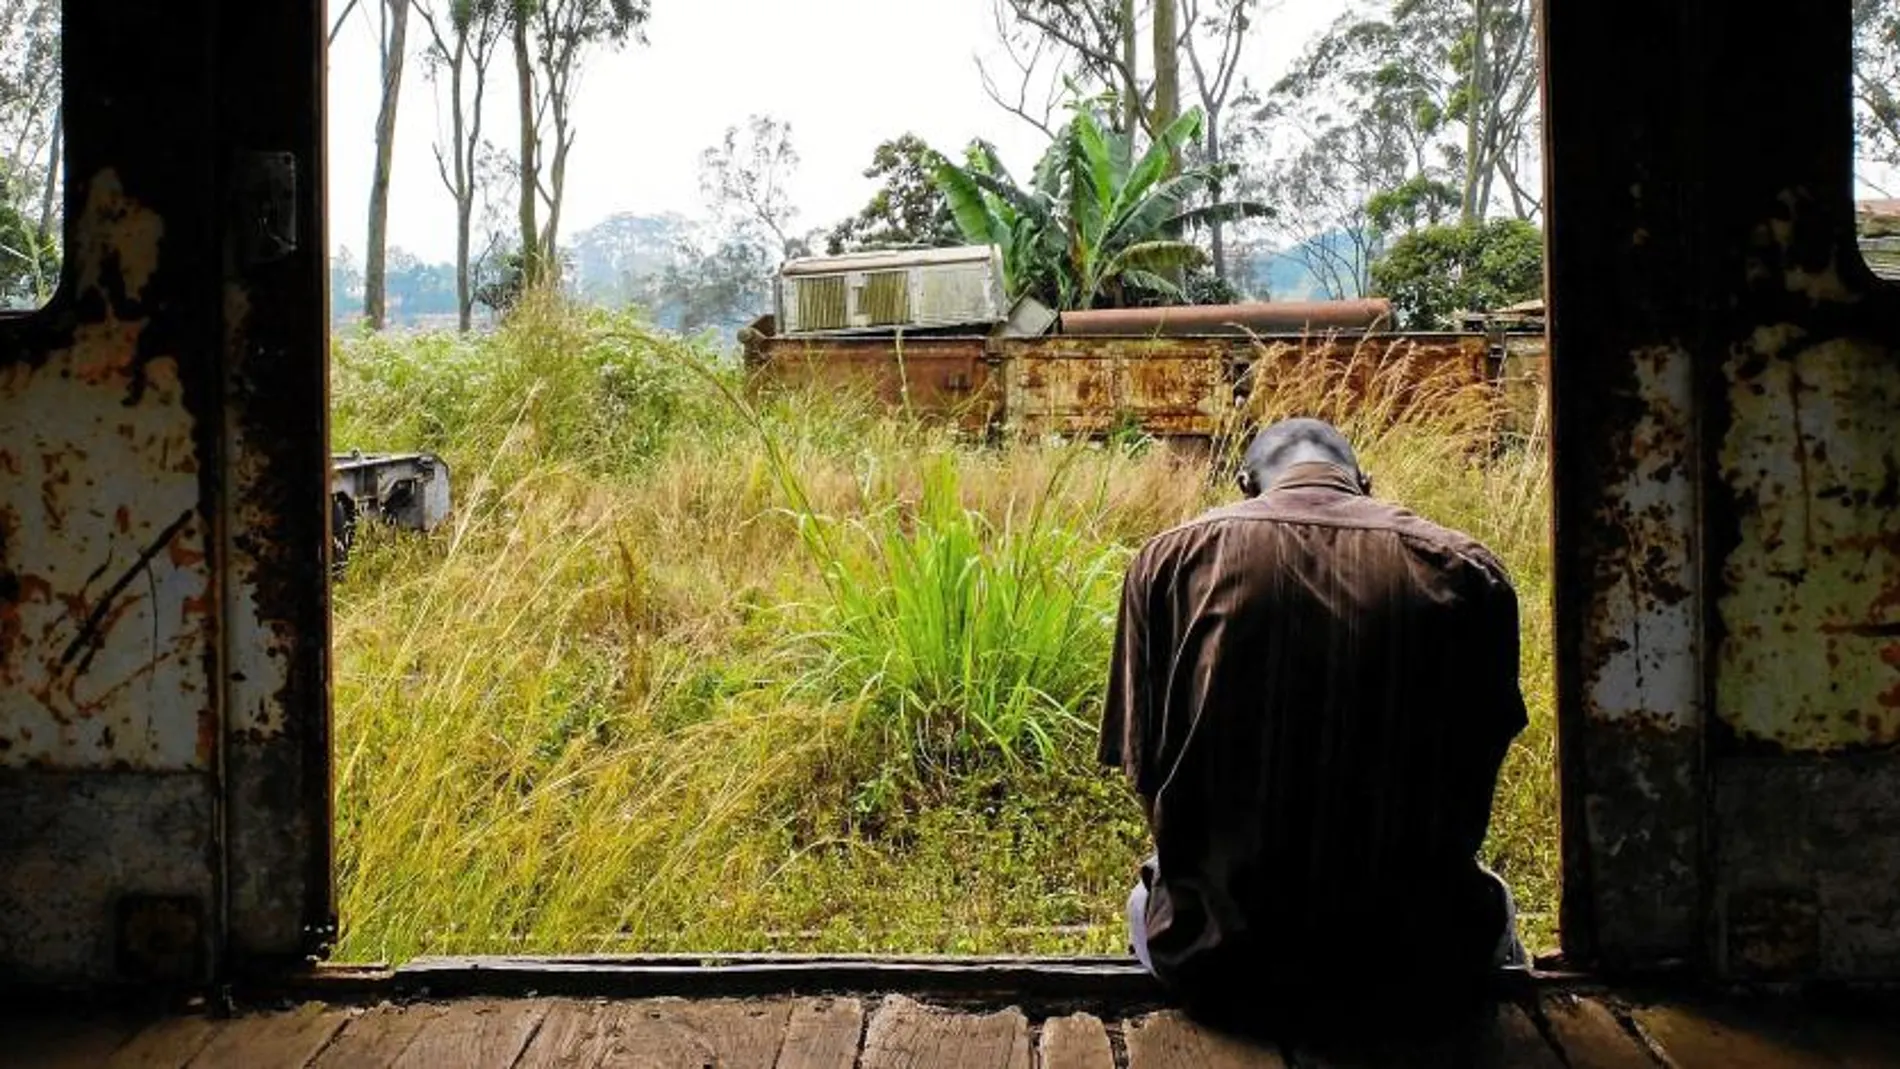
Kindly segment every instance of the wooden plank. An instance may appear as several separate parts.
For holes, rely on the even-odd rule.
[[[1129,1069],[1285,1069],[1286,1062],[1277,1047],[1263,1042],[1215,1031],[1195,1023],[1177,1011],[1168,1011],[1127,1022],[1124,1031]]]
[[[777,1069],[854,1069],[865,1024],[862,1004],[855,998],[800,999],[791,1006],[784,1038],[777,1061]]]
[[[548,1014],[518,1063],[519,1069],[590,1069],[599,1065],[612,1045],[615,1021],[612,1006],[604,1000],[589,1001],[557,1000],[550,1006]]]
[[[886,998],[868,1023],[860,1066],[864,1069],[950,1069],[954,1067],[1010,1069],[1031,1069],[1028,1022],[1016,1008],[983,1016],[934,1011],[899,995]]]
[[[189,1064],[192,1069],[249,1069],[266,1066],[302,1069],[333,1039],[350,1019],[346,1011],[330,1009],[320,1004],[310,1003],[289,1012],[259,1013],[228,1021],[212,1040]]]
[[[1609,1008],[1595,999],[1583,998],[1567,993],[1559,993],[1544,997],[1539,1004],[1553,1040],[1571,1069],[1652,1069],[1657,1064],[1649,1051],[1617,1020]]]
[[[618,1004],[613,1007],[612,1041],[599,1064],[604,1067],[720,1066],[735,1069],[773,1069],[784,1035],[791,1004],[782,1000],[709,1000],[654,999]]]
[[[187,1016],[161,1020],[141,1031],[116,1052],[106,1064],[113,1069],[180,1069],[211,1042],[219,1028],[219,1024],[203,1016]]]
[[[70,1014],[45,1014],[33,1016],[0,1016],[0,1037],[4,1037],[4,1044],[0,1044],[0,1067],[31,1066],[41,1069],[93,1069],[106,1063],[111,1054],[153,1021],[149,1018],[114,1012],[90,1012]]]
[[[393,1062],[392,1066],[426,1069],[454,1066],[470,1069],[506,1069],[518,1058],[549,1009],[547,1000],[481,1000],[448,1002],[441,1013],[424,1024],[415,1037]]]
[[[1563,1064],[1530,1017],[1515,1004],[1502,1003],[1483,1008],[1474,1018],[1450,1022],[1435,1034],[1420,1032],[1396,1035],[1346,1036],[1327,1042],[1301,1043],[1294,1052],[1295,1063],[1304,1069],[1352,1069],[1395,1066],[1428,1066],[1461,1069],[1563,1069]]]
[[[1110,1041],[1103,1023],[1092,1015],[1078,1013],[1065,1017],[1051,1018],[1044,1023],[1039,1044],[1040,1066],[1044,1069],[1114,1069],[1114,1059]]]
[[[424,1026],[447,1011],[446,1007],[438,1004],[423,1004],[407,1007],[385,1003],[373,1009],[354,1014],[331,1043],[315,1060],[312,1069],[382,1069],[392,1064],[414,1040]]]
[[[1471,1064],[1483,1067],[1542,1067],[1546,1069],[1563,1069],[1564,1064],[1526,1012],[1517,1005],[1502,1004],[1488,1026],[1479,1030],[1476,1046],[1476,1056]]]
[[[1631,1012],[1637,1024],[1678,1069],[1747,1069],[1770,1066],[1786,1069],[1803,1067],[1838,1066],[1838,1062],[1810,1039],[1791,1028],[1723,1009],[1672,1004],[1637,1008]]]

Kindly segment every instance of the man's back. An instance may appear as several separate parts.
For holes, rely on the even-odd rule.
[[[1526,719],[1519,690],[1516,601],[1501,564],[1477,542],[1362,494],[1342,469],[1302,464],[1261,497],[1217,511],[1151,540],[1128,571],[1102,737],[1102,758],[1127,770],[1148,809],[1158,857],[1146,912],[1147,948],[1157,975],[1186,989],[1213,990],[1239,982],[1305,982],[1364,968],[1375,953],[1383,968],[1476,971],[1487,965],[1505,922],[1495,883],[1476,865],[1500,760]]]

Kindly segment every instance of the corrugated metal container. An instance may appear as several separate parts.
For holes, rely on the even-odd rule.
[[[782,267],[777,282],[777,319],[787,337],[961,327],[986,327],[1003,321],[1009,313],[1000,250],[990,245],[868,253],[793,259]]]

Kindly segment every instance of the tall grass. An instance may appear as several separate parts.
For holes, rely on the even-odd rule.
[[[429,538],[368,530],[336,595],[336,679],[343,958],[401,960],[420,953],[732,950],[1115,952],[1123,949],[1120,906],[1147,835],[1126,788],[1091,758],[1122,561],[1146,537],[1216,501],[1208,469],[1154,449],[1018,441],[988,450],[838,392],[750,392],[729,364],[614,315],[536,303],[490,338],[346,339],[333,362],[337,447],[436,449],[455,472],[456,521]],[[1531,914],[1548,912],[1556,893],[1543,472],[1536,445],[1477,450],[1478,435],[1423,409],[1372,419],[1361,401],[1342,420],[1361,440],[1380,492],[1486,540],[1510,564],[1525,600],[1525,679],[1534,722],[1507,766],[1488,852]],[[1327,397],[1278,393],[1280,405],[1321,406]]]

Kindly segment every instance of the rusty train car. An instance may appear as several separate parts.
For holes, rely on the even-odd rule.
[[[746,365],[764,381],[863,390],[891,407],[950,421],[969,434],[1092,437],[1127,427],[1159,439],[1204,443],[1232,431],[1257,401],[1313,375],[1337,379],[1336,388],[1363,394],[1376,378],[1399,379],[1398,386],[1433,384],[1440,389],[1495,383],[1502,366],[1490,336],[1481,331],[1436,334],[1390,332],[1390,306],[1382,300],[1274,302],[1240,305],[1015,314],[994,324],[967,323],[912,335],[894,330],[778,333],[774,316],[762,317],[741,334]],[[1518,361],[1540,375],[1542,361]]]

